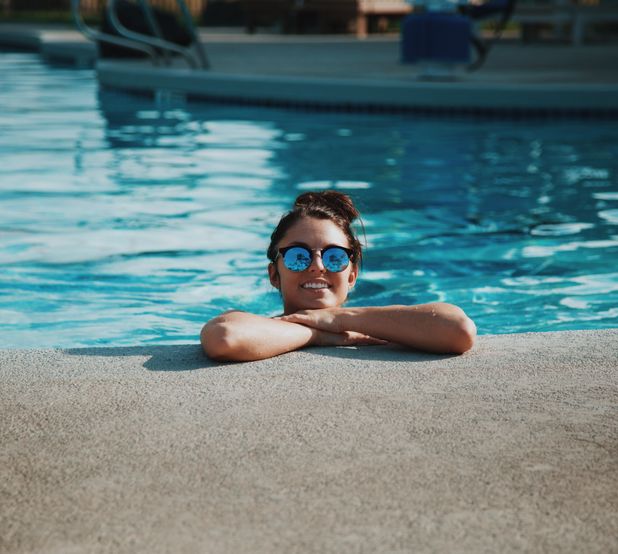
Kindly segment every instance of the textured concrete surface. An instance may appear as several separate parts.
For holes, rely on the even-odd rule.
[[[0,350],[0,549],[1,553],[146,552],[272,553],[537,552],[618,552],[618,330],[589,332],[483,336],[473,351],[459,357],[423,355],[384,347],[311,349],[256,363],[216,365],[203,357],[197,345],[48,351]]]

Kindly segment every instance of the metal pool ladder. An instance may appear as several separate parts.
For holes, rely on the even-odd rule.
[[[107,0],[106,10],[111,24],[120,36],[117,36],[102,32],[91,27],[86,24],[81,14],[81,0],[71,0],[72,13],[77,28],[90,40],[107,42],[115,45],[140,51],[146,53],[151,59],[154,65],[160,66],[162,64],[168,66],[172,64],[172,54],[179,54],[184,57],[190,68],[196,70],[209,68],[209,63],[205,52],[194,26],[191,14],[183,0],[175,0],[181,12],[194,47],[184,47],[164,39],[160,28],[157,22],[149,0],[138,0],[153,36],[142,34],[126,28],[120,21],[116,12],[116,0]]]

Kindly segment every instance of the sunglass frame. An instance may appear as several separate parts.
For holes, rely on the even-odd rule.
[[[339,273],[345,270],[352,263],[354,263],[354,253],[353,249],[348,248],[337,245],[330,245],[320,249],[311,249],[302,245],[291,245],[287,247],[279,248],[277,258],[281,257],[284,265],[288,270],[295,272],[301,272],[307,270],[313,262],[314,258],[314,252],[319,252],[322,260],[322,263],[327,270],[332,273]],[[298,248],[307,252],[308,253],[309,261],[305,268],[299,269],[293,269],[286,264],[285,258],[285,254],[293,248]],[[347,256],[348,260],[347,264],[338,270],[333,270],[328,267],[324,257],[324,253],[332,249],[336,249],[344,251]]]

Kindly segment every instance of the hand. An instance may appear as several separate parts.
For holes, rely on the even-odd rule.
[[[276,318],[287,322],[299,324],[316,329],[333,333],[340,334],[346,331],[342,326],[338,317],[343,311],[339,308],[322,308],[324,309],[303,310]]]
[[[348,331],[341,333],[335,333],[319,330],[315,330],[314,336],[312,340],[311,344],[315,346],[351,346],[374,345],[378,345],[387,344],[387,341],[359,333]]]

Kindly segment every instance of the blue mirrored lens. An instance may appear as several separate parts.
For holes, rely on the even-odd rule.
[[[332,247],[325,250],[322,254],[322,263],[327,270],[331,272],[339,272],[344,270],[348,265],[350,261],[349,257],[346,251],[338,247]]]
[[[283,261],[286,268],[295,272],[305,271],[311,264],[311,252],[304,248],[300,247],[293,247],[286,251],[283,257]]]

